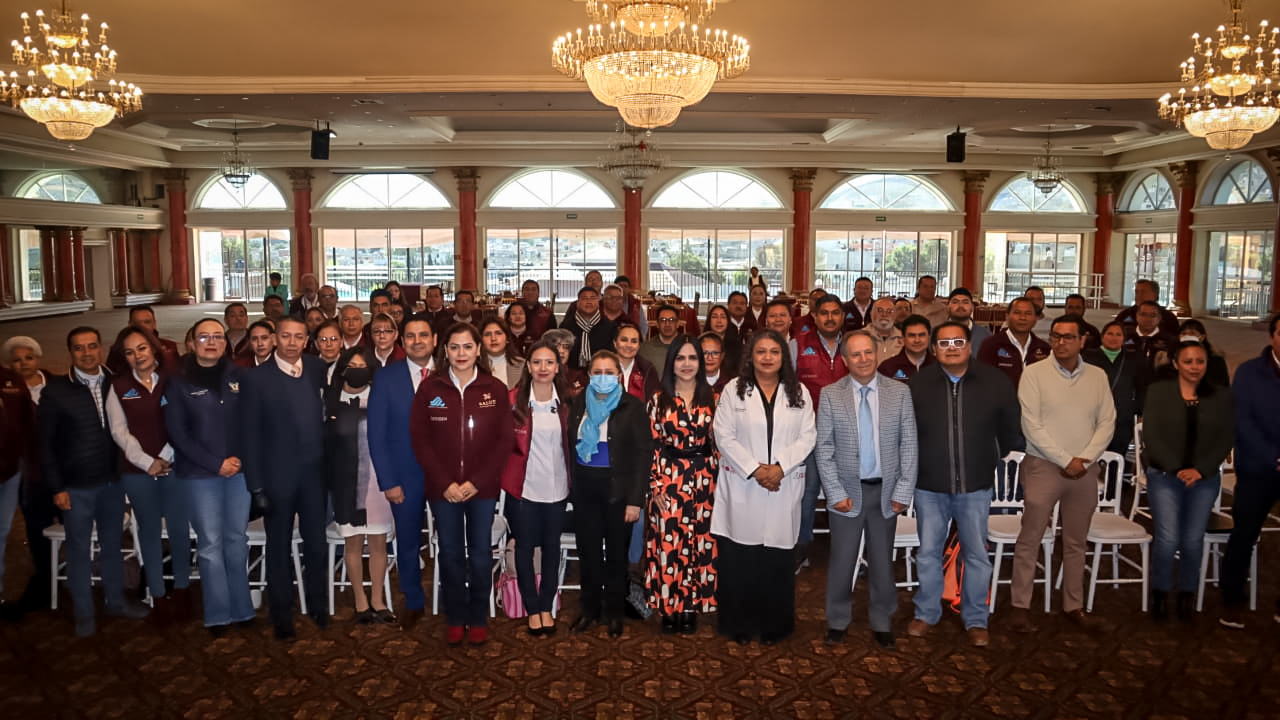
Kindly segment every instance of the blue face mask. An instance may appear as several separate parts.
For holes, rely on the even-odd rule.
[[[602,374],[590,376],[589,384],[591,389],[598,394],[605,395],[612,393],[618,387],[619,379],[617,375]]]

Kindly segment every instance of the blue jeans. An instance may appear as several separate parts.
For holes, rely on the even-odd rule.
[[[916,489],[915,508],[920,545],[916,566],[920,586],[914,597],[915,617],[931,625],[936,624],[942,616],[941,598],[944,587],[943,555],[951,521],[956,523],[964,566],[963,585],[961,589],[961,615],[965,628],[986,628],[989,614],[987,600],[993,567],[986,549],[992,492],[988,489],[952,495]]]
[[[247,529],[251,498],[242,473],[226,478],[218,476],[182,479],[189,489],[192,522],[197,533],[198,556],[203,602],[205,626],[219,626],[251,619],[256,615],[251,599],[247,567],[248,558]]]
[[[83,488],[68,488],[71,507],[63,513],[66,541],[67,584],[72,597],[74,614],[77,619],[94,618],[95,612],[91,583],[91,551],[92,535],[96,521],[100,548],[99,564],[106,605],[114,607],[123,607],[125,603],[121,547],[125,494],[121,483],[113,482],[108,484]]]
[[[815,455],[811,452],[806,458],[805,463],[806,472],[804,493],[802,498],[801,515],[801,521],[798,539],[798,544],[802,546],[810,544],[815,536],[813,532],[817,499],[821,489],[821,481],[817,468]]]
[[[434,518],[439,550],[436,560],[440,565],[441,589],[446,619],[448,626],[486,627],[489,613],[489,599],[492,583],[492,566],[491,535],[496,503],[495,499],[476,499],[458,503],[435,499],[429,503]]]
[[[566,501],[545,503],[519,500],[508,497],[508,507],[514,509],[516,579],[525,609],[531,615],[541,612],[552,612],[557,591],[561,542],[566,506]],[[535,568],[533,562],[534,550],[541,546],[541,568]],[[541,575],[541,586],[536,584],[535,579],[537,574]]]
[[[191,560],[190,543],[190,496],[184,482],[172,474],[155,477],[140,473],[122,474],[121,481],[137,519],[142,564],[148,589],[152,597],[162,597],[167,593],[163,575],[164,557],[162,543],[162,517],[168,532],[175,589],[187,588],[190,583]]]
[[[0,482],[0,594],[2,594],[4,585],[4,556],[7,539],[18,504],[20,481],[20,472],[6,480]]]
[[[1219,474],[1204,478],[1187,488],[1175,473],[1166,473],[1149,467],[1146,472],[1150,507],[1154,528],[1152,548],[1152,571],[1151,586],[1155,591],[1168,592],[1172,590],[1172,574],[1175,552],[1180,556],[1176,589],[1181,592],[1195,592],[1198,588],[1200,566],[1207,523],[1221,483]]]

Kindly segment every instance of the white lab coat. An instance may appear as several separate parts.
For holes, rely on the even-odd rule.
[[[800,527],[801,505],[805,484],[805,460],[815,446],[816,436],[814,405],[806,387],[800,386],[804,407],[794,408],[789,405],[784,388],[779,387],[774,412],[773,454],[769,455],[766,414],[757,389],[751,387],[741,400],[737,394],[737,379],[723,389],[713,424],[714,434],[721,458],[710,531],[743,545],[788,549],[796,547]],[[777,492],[768,491],[748,476],[761,464],[779,464],[785,475]]]

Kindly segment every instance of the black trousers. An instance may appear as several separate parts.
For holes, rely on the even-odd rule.
[[[717,586],[718,632],[732,638],[744,637],[778,641],[791,634],[795,627],[795,597],[794,550],[742,545],[717,534]]]
[[[321,468],[317,467],[311,472],[297,474],[290,488],[287,482],[267,487],[266,492],[269,505],[264,521],[267,536],[266,551],[268,601],[271,621],[275,624],[292,624],[293,593],[292,542],[295,514],[303,545],[303,578],[299,579],[303,586],[310,614],[327,614],[327,578],[328,574],[325,529],[327,517],[326,494],[322,479]]]
[[[1233,527],[1227,545],[1222,570],[1221,587],[1224,605],[1239,606],[1247,602],[1246,586],[1251,557],[1269,513],[1280,497],[1280,473],[1246,473],[1238,470],[1232,505]],[[1280,599],[1276,606],[1280,610]]]
[[[628,587],[628,550],[630,535],[630,523],[625,522],[625,500],[611,500],[611,471],[606,468],[596,468],[577,465],[571,490],[581,577],[581,612],[588,617],[610,619],[622,616]]]
[[[562,529],[566,505],[565,501],[545,503],[508,498],[506,509],[512,512],[515,525],[515,559],[518,587],[526,610],[530,615],[542,612],[552,612],[557,591]],[[533,563],[534,549],[541,546],[541,568],[535,568]],[[541,574],[541,585],[537,585],[536,574]]]
[[[29,482],[25,472],[19,492],[19,502],[23,515],[26,535],[34,566],[34,572],[23,595],[24,602],[34,608],[48,605],[51,582],[50,574],[51,552],[50,544],[43,536],[43,530],[53,524],[60,514],[53,502],[53,495],[43,483]]]

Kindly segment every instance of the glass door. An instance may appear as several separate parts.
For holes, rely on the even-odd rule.
[[[1217,250],[1217,310],[1222,317],[1254,318],[1263,316],[1268,310],[1272,287],[1273,251],[1272,231],[1228,231],[1211,233],[1211,246]]]
[[[246,262],[244,236],[243,231],[235,230],[222,230],[221,235],[224,298],[245,299],[249,297],[246,293]]]

